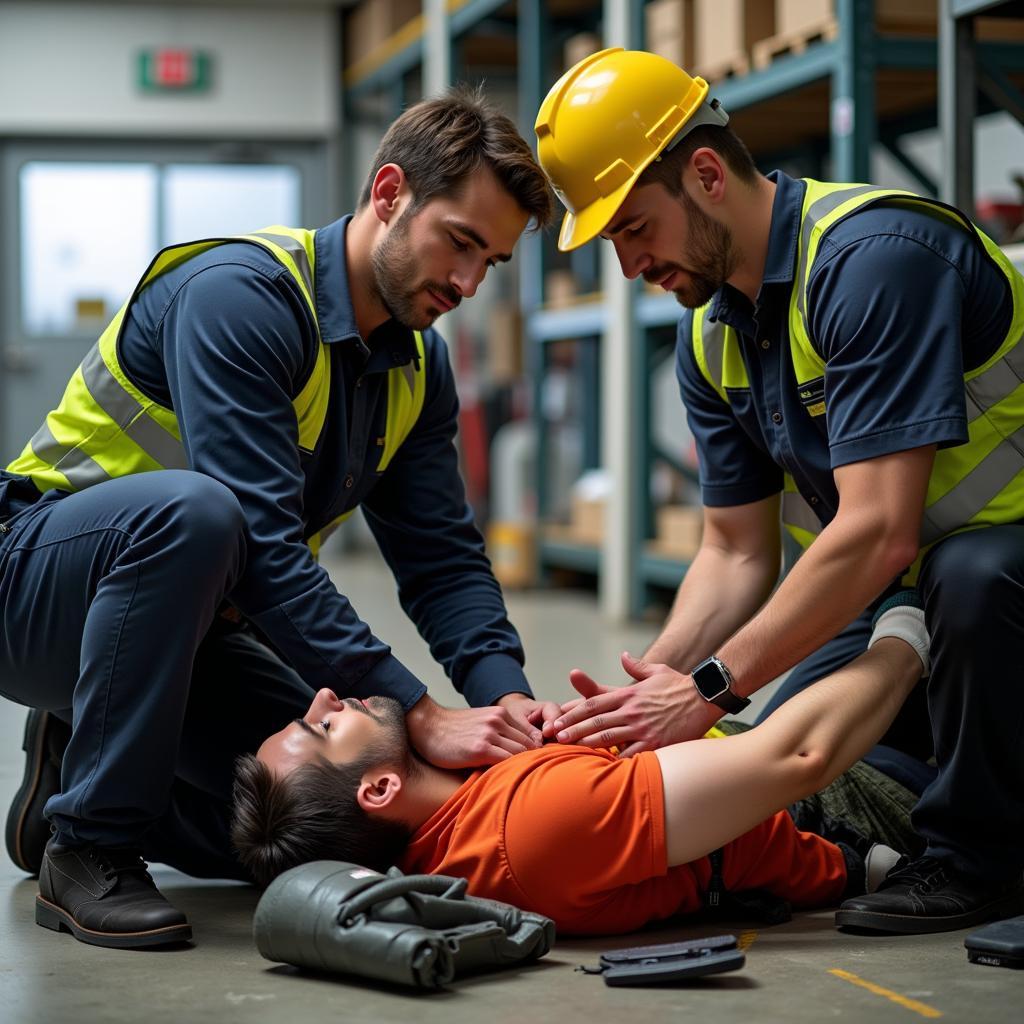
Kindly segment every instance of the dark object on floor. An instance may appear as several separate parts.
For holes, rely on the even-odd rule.
[[[1024,909],[1024,881],[991,882],[958,874],[936,858],[925,856],[909,863],[904,857],[888,874],[876,892],[844,901],[836,914],[836,927],[899,934],[922,934],[954,930],[1020,914]]]
[[[254,937],[258,950],[267,959],[325,972],[336,972],[423,989],[436,989],[461,975],[526,963],[546,955],[555,940],[555,927],[551,919],[500,902],[467,896],[465,879],[439,875],[404,875],[394,867],[385,875],[354,864],[335,861],[316,861],[291,869],[273,881],[261,898],[254,916]]]
[[[624,948],[602,953],[597,968],[580,967],[581,971],[588,974],[601,974],[607,986],[644,986],[679,982],[740,969],[745,965],[745,956],[737,947],[737,938],[732,935],[720,935],[681,942]]]
[[[1019,969],[1024,968],[1024,915],[992,923],[967,935],[964,942],[969,962],[987,965],[1015,968]]]
[[[142,948],[187,942],[193,936],[185,915],[172,906],[158,890],[139,851],[125,848],[105,848],[93,845],[73,847],[60,845],[52,841],[46,847],[39,878],[40,892],[36,899],[36,923],[56,931],[68,931],[78,940],[88,944],[119,949]]]
[[[23,779],[8,811],[5,834],[7,852],[11,860],[22,870],[33,876],[38,875],[47,841],[50,837],[50,825],[43,815],[43,809],[47,801],[60,790],[60,776],[63,754],[71,735],[71,727],[49,712],[32,708],[27,715],[22,749],[26,755]]]

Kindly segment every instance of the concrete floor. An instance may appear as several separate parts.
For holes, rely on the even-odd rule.
[[[124,952],[92,948],[34,925],[33,900],[37,887],[0,854],[0,1019],[8,1024],[189,1021],[193,1024],[274,1021],[420,1022],[522,1024],[523,1019],[574,1021],[628,1018],[632,1024],[666,1020],[678,1013],[700,1022],[817,1021],[833,1018],[876,1024],[945,1016],[952,1020],[1005,1022],[1024,1018],[1024,972],[968,965],[962,945],[963,933],[898,938],[845,936],[834,931],[830,913],[802,915],[787,925],[767,928],[739,923],[725,930],[684,924],[625,940],[560,941],[549,956],[532,968],[457,982],[449,991],[420,995],[345,980],[309,977],[259,958],[249,929],[257,892],[239,884],[200,882],[159,866],[153,872],[159,887],[191,918],[196,943],[183,950]],[[557,590],[509,596],[512,615],[525,640],[531,681],[539,694],[557,699],[566,693],[568,670],[577,665],[613,682],[620,649],[642,653],[654,626],[611,628],[599,620],[592,595]],[[573,971],[578,964],[594,963],[601,949],[706,935],[731,929],[748,952],[745,970],[694,984],[656,989],[609,989],[599,979]],[[444,702],[452,692],[396,604],[388,572],[375,557],[361,556],[330,566],[362,614]],[[5,809],[20,781],[23,709],[0,700],[0,809]]]

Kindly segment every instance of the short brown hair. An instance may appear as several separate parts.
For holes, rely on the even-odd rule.
[[[317,859],[350,861],[383,872],[398,860],[411,838],[410,829],[394,822],[367,815],[356,801],[357,788],[365,771],[379,762],[379,757],[365,757],[353,763],[338,765],[319,758],[281,777],[250,753],[236,760],[231,838],[239,859],[259,885],[265,886],[285,870]]]
[[[467,178],[482,166],[489,168],[504,188],[531,218],[533,229],[545,228],[554,216],[553,198],[545,176],[529,147],[508,117],[495,109],[485,98],[481,89],[459,86],[448,90],[442,96],[420,102],[406,110],[388,129],[375,155],[359,201],[360,208],[369,201],[373,182],[380,168],[392,162],[402,168],[414,197],[414,210],[438,195],[459,196]]]
[[[688,134],[675,146],[646,168],[637,181],[637,187],[658,183],[662,185],[674,196],[682,193],[682,171],[697,149],[705,147],[715,150],[736,177],[748,185],[754,185],[761,175],[745,143],[727,126],[701,125]]]

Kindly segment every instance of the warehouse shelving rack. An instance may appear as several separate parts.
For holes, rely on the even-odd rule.
[[[655,588],[676,587],[689,566],[647,553],[653,516],[649,484],[653,462],[672,456],[654,450],[650,427],[650,367],[680,311],[672,296],[643,293],[635,282],[623,282],[612,253],[605,251],[601,292],[561,309],[543,306],[543,276],[551,241],[527,236],[520,245],[520,299],[529,346],[537,439],[537,503],[542,528],[537,552],[542,570],[559,567],[596,574],[603,608],[612,619],[640,615]],[[712,83],[712,90],[732,116],[732,124],[760,161],[783,161],[812,176],[821,176],[829,155],[834,179],[869,180],[871,145],[879,142],[927,194],[970,195],[970,179],[960,141],[955,168],[940,185],[900,147],[900,136],[937,125],[941,111],[943,130],[961,141],[968,116],[1005,106],[1020,117],[1024,102],[1017,84],[1024,69],[1024,45],[996,40],[976,43],[969,31],[976,14],[1016,14],[1021,2],[984,3],[979,0],[942,0],[939,38],[885,35],[875,29],[874,0],[835,0],[836,32],[746,74]],[[586,394],[583,433],[584,465],[606,464],[617,482],[609,503],[605,542],[600,549],[544,536],[543,523],[552,501],[548,489],[548,430],[542,397],[550,344],[573,338],[582,346],[579,364]],[[527,0],[448,0],[447,39],[450,48],[485,20],[514,18],[518,57],[519,121],[524,134],[531,138],[533,118],[553,78],[546,72],[555,40],[550,21],[552,9],[586,16],[587,6]],[[404,77],[424,59],[423,25],[413,25],[350,71],[345,84],[347,103],[373,92],[390,91],[397,110],[404,101]],[[600,13],[606,45],[643,46],[643,5],[635,0],[606,0]],[[980,65],[983,92],[977,104],[964,101],[965,81],[971,82]],[[942,64],[941,96],[935,71]],[[590,5],[591,26],[599,13]]]

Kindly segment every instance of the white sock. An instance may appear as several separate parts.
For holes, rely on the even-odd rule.
[[[922,665],[922,676],[927,676],[930,669],[929,655],[930,645],[930,638],[925,622],[924,610],[910,605],[899,605],[883,612],[876,621],[868,645],[869,649],[882,637],[896,637],[902,639],[912,647],[921,659]]]

